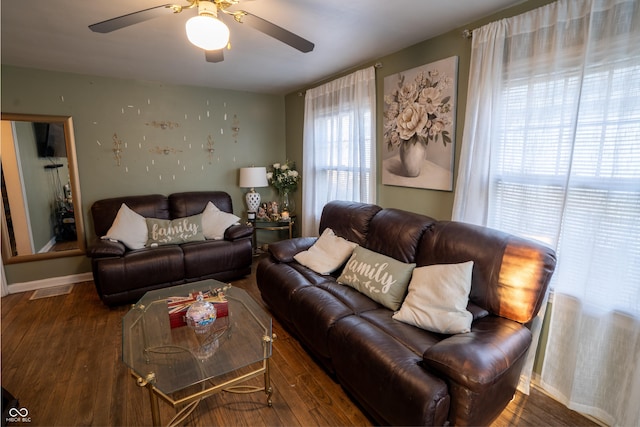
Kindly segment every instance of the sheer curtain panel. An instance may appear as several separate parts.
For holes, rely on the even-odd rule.
[[[307,91],[305,100],[303,154],[303,201],[302,236],[314,236],[318,234],[319,222],[323,207],[328,201],[341,200],[375,203],[376,166],[375,153],[375,129],[373,121],[375,117],[375,72],[372,66]]]
[[[547,244],[557,250],[558,264],[552,282],[552,299],[548,339],[541,374],[541,386],[568,407],[593,416],[611,425],[640,425],[640,29],[640,2],[636,0],[562,0],[521,15],[495,22],[474,31],[468,97],[462,150],[454,206],[454,219],[490,226]]]

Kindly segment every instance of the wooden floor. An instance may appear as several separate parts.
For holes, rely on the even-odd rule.
[[[121,360],[121,319],[129,307],[110,309],[101,303],[91,282],[77,283],[70,294],[29,301],[32,292],[9,295],[1,299],[2,385],[19,399],[21,408],[27,408],[30,426],[142,426],[152,424],[147,391],[136,384]],[[195,426],[223,425],[234,426],[336,426],[358,425],[368,426],[373,424],[350,399],[336,382],[323,371],[288,333],[274,320],[273,328],[278,337],[273,348],[272,366],[273,408],[267,408],[264,393],[242,395],[223,393],[204,400],[184,424]],[[518,393],[493,426],[596,425],[535,390],[528,397]],[[231,283],[247,290],[262,305],[253,276]],[[167,423],[176,412],[161,401],[160,406],[163,423]]]

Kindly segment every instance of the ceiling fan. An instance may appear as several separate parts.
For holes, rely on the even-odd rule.
[[[188,20],[186,26],[187,36],[191,43],[205,50],[205,57],[208,62],[220,62],[224,60],[223,50],[229,43],[229,29],[218,17],[219,12],[232,16],[237,23],[246,24],[304,53],[312,51],[315,47],[313,43],[283,28],[264,19],[243,10],[235,11],[227,10],[232,6],[238,4],[240,0],[187,0],[190,4],[184,5],[166,4],[142,10],[93,24],[88,26],[92,31],[100,33],[107,33],[171,13],[179,13],[186,9],[198,8],[198,14]]]

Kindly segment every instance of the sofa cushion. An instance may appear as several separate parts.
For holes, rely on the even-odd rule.
[[[357,246],[338,279],[338,282],[352,287],[388,308],[395,311],[399,308],[405,296],[407,289],[415,264],[404,263],[362,247]]]
[[[291,319],[299,337],[321,358],[329,358],[328,339],[331,329],[340,319],[353,314],[352,310],[333,295],[315,286],[302,286],[291,298]]]
[[[297,292],[304,288],[312,285],[305,277],[302,272],[298,271],[294,266],[309,272],[312,271],[296,263],[271,263],[269,258],[264,258],[263,262],[259,262],[256,268],[256,281],[260,290],[262,298],[279,320],[287,325],[292,326],[291,315],[292,299]],[[324,278],[324,276],[316,276],[320,278]]]
[[[310,248],[295,255],[294,259],[301,264],[322,275],[327,275],[333,272],[342,266],[352,254],[357,244],[335,235],[332,229],[326,228],[316,242]]]
[[[396,209],[387,208],[377,213],[373,218],[370,223],[365,246],[371,250],[388,256],[402,262],[409,263],[416,262],[416,255],[418,246],[425,231],[432,227],[437,221],[427,216],[419,214]]]
[[[321,282],[314,281],[313,284],[317,287],[329,293],[337,298],[355,314],[360,315],[365,312],[381,309],[388,310],[379,303],[374,301],[366,295],[351,287],[342,285],[337,283],[337,279],[332,276],[320,276],[328,279]]]
[[[207,240],[203,241],[186,243],[181,246],[184,258],[184,272],[185,276],[188,280],[208,278],[214,278],[217,273],[241,269],[251,265],[252,259],[251,243],[250,239],[245,239],[240,241],[232,242],[225,240]]]
[[[168,203],[170,218],[179,218],[198,214],[203,212],[209,202],[213,203],[216,207],[224,212],[233,213],[233,209],[231,197],[228,193],[221,191],[198,191],[192,192],[173,193],[168,196]]]
[[[94,231],[96,236],[104,236],[112,225],[122,204],[126,204],[127,207],[146,218],[153,218],[170,219],[168,207],[168,201],[166,196],[157,194],[152,195],[130,196],[119,197],[99,200],[94,202],[91,206],[91,213]]]
[[[212,202],[208,202],[202,214],[202,224],[204,236],[207,239],[219,240],[223,239],[226,229],[235,224],[241,219],[233,214],[222,211],[214,204]]]
[[[443,336],[439,334],[430,332],[396,320],[392,318],[394,312],[382,307],[375,310],[371,310],[361,313],[360,317],[395,339],[411,350],[417,355],[422,355],[428,348],[442,340]]]
[[[183,283],[184,277],[184,266],[182,249],[177,245],[167,245],[154,249],[146,248],[136,251],[129,251],[126,256],[115,258],[103,258],[93,262],[95,284],[101,294],[114,295],[122,294],[130,296],[124,300],[134,302],[143,295],[135,290],[142,289],[149,290],[153,288],[166,287],[171,284]]]
[[[470,291],[473,266],[473,260],[466,263],[423,266],[414,269],[407,296],[398,312],[393,315],[394,319],[434,332],[445,334],[469,333],[473,318],[472,314],[466,310]]]
[[[421,355],[417,355],[391,335],[383,332],[376,326],[359,316],[348,316],[339,320],[331,330],[329,336],[329,350],[338,380],[377,421],[378,425],[418,426],[445,425],[450,405],[448,389],[446,379],[441,377],[432,370],[423,368]]]
[[[204,236],[202,230],[202,214],[182,218],[178,218],[173,220],[169,220],[153,218],[147,218],[146,223],[148,230],[148,239],[145,246],[154,247],[169,244],[179,244],[187,242],[204,240]]]
[[[327,228],[331,228],[336,234],[348,240],[364,246],[366,242],[370,223],[372,219],[382,208],[376,205],[355,202],[339,201],[333,201],[326,204],[322,212],[319,227],[320,234]]]
[[[113,223],[107,232],[102,238],[104,239],[120,241],[130,249],[139,249],[144,248],[147,241],[147,225],[144,217],[130,209],[126,204],[122,203]]]

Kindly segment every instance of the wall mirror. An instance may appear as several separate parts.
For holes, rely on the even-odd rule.
[[[72,117],[65,116],[33,115],[2,113],[1,117],[0,154],[2,165],[1,172],[2,257],[5,264],[80,255],[85,253],[85,242]]]

